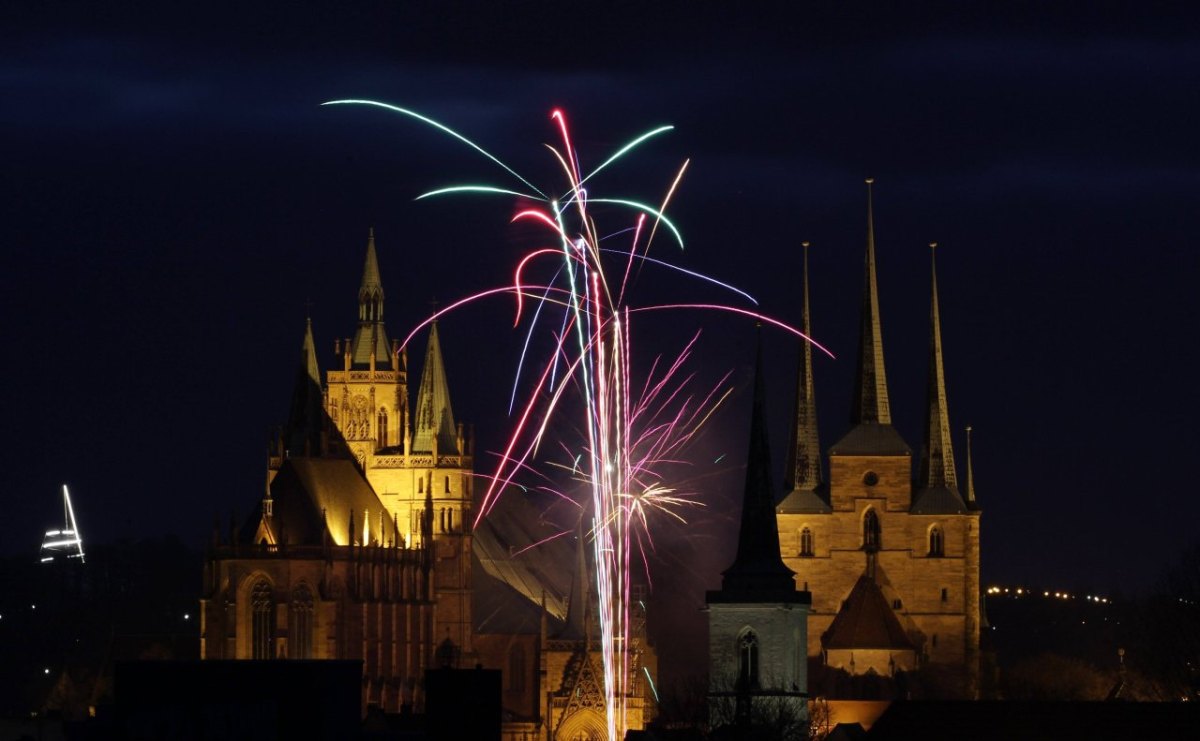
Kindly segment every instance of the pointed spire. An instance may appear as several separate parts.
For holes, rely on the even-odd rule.
[[[382,293],[382,287],[376,251],[374,230],[372,226],[369,230],[367,250],[364,263],[364,269],[360,289],[360,299],[376,290]]]
[[[441,453],[459,454],[457,427],[454,420],[438,332],[438,325],[435,320],[431,325],[426,355],[417,397],[415,426],[412,447],[413,452],[428,453],[436,449]]]
[[[917,491],[911,511],[926,513],[963,512],[965,507],[958,491],[944,374],[936,272],[936,242],[930,244],[931,254],[932,280],[930,323],[930,350],[925,435],[917,480]]]
[[[855,399],[851,420],[853,424],[875,423],[882,424],[891,424],[890,410],[884,361],[877,286],[872,191],[873,178],[867,178],[867,248],[866,252],[862,316],[857,374],[858,380],[858,394]]]
[[[967,459],[965,499],[969,509],[977,509],[973,479],[972,444],[971,435],[973,427],[969,425],[966,427],[967,445],[966,457]]]
[[[584,638],[587,630],[588,596],[589,592],[589,577],[587,569],[586,542],[582,515],[577,527],[576,541],[577,545],[577,563],[568,598],[566,624],[559,638]]]
[[[307,319],[288,419],[284,432],[284,443],[290,456],[319,456],[322,452],[322,435],[324,428],[323,394],[312,329],[311,319]]]
[[[761,339],[760,335],[757,348],[751,429],[737,553],[734,563],[723,573],[722,592],[729,594],[796,595],[794,573],[782,563],[776,519],[765,411],[765,391],[763,377]]]
[[[793,451],[793,466],[789,468],[792,475],[792,488],[815,489],[822,481],[822,476],[813,372],[812,347],[811,342],[803,341],[801,349],[801,361],[799,369],[797,386],[796,445]],[[802,332],[808,337],[812,336],[809,299],[808,261],[809,242],[803,242],[802,303]]]
[[[383,320],[384,293],[381,280],[375,244],[374,231],[370,228],[362,278],[358,295],[359,313],[359,325],[351,347],[352,363],[357,366],[369,366],[373,357],[380,367],[390,366],[390,344],[387,338]]]
[[[811,342],[802,341],[798,372],[794,422],[785,489],[788,493],[778,507],[779,513],[828,512],[830,508],[823,498],[815,493],[822,485],[823,479],[815,397]],[[808,338],[812,336],[809,306],[808,257],[809,242],[802,242],[803,252],[802,297],[802,331]]]

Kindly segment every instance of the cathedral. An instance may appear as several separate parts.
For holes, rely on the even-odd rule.
[[[474,436],[454,415],[437,323],[431,324],[414,402],[410,407],[407,352],[385,332],[383,287],[373,230],[368,238],[354,336],[335,340],[333,366],[321,376],[311,322],[305,328],[287,421],[270,446],[262,494],[250,519],[223,532],[215,527],[203,578],[201,659],[349,659],[363,661],[362,703],[392,713],[423,711],[425,674],[430,669],[483,667],[500,670],[505,739],[599,739],[605,734],[602,675],[594,599],[589,593],[583,532],[531,548],[558,531],[520,491],[507,492],[479,528],[473,525]],[[655,653],[646,640],[642,613],[631,649],[627,726],[640,730],[652,716],[648,678],[658,674]]]
[[[818,435],[811,346],[804,344],[799,365],[795,419],[784,497],[776,505],[779,551],[787,567],[794,572],[798,590],[812,594],[807,622],[807,654],[826,680],[811,687],[812,694],[880,699],[904,693],[888,682],[921,671],[930,679],[921,694],[971,699],[978,695],[981,616],[980,556],[980,510],[974,498],[968,450],[966,486],[960,490],[953,451],[943,363],[936,271],[932,272],[927,399],[924,437],[914,481],[912,449],[892,425],[881,328],[871,191],[868,179],[867,232],[857,379],[849,430],[829,448],[826,476]],[[803,281],[803,331],[810,331],[806,252]]]

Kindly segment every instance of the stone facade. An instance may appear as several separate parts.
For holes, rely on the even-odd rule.
[[[372,232],[368,242],[355,336],[334,343],[334,367],[321,377],[310,323],[306,329],[288,423],[270,446],[265,491],[257,510],[243,525],[214,535],[207,559],[201,603],[201,659],[348,659],[364,661],[363,708],[374,703],[386,712],[422,711],[424,670],[444,666],[469,667],[479,664],[502,671],[503,736],[508,741],[591,737],[597,714],[604,729],[603,709],[578,699],[590,691],[588,666],[600,667],[598,653],[582,633],[565,636],[561,608],[566,596],[508,559],[518,549],[498,539],[498,524],[484,528],[488,546],[481,549],[473,527],[474,465],[472,436],[453,417],[436,323],[431,325],[420,384],[410,410],[407,354],[388,340],[383,321],[383,292]],[[652,713],[643,670],[658,673],[654,652],[645,641],[644,614],[636,631],[627,727],[641,730]],[[486,617],[477,616],[474,603],[481,592],[489,595]],[[511,616],[494,628],[498,611]],[[483,558],[491,565],[492,574],[478,567]]]
[[[941,693],[973,699],[978,691],[980,624],[980,511],[969,488],[961,495],[957,486],[946,399],[935,270],[931,294],[930,355],[926,434],[915,477],[912,451],[892,426],[884,362],[876,272],[873,214],[868,189],[868,233],[856,399],[849,432],[828,450],[828,479],[824,476],[817,436],[811,349],[805,346],[801,357],[793,448],[790,452],[789,489],[776,507],[780,549],[785,564],[796,573],[797,588],[812,592],[812,610],[808,620],[807,652],[811,659],[853,675],[872,671],[883,676],[934,665],[955,677],[955,687]],[[865,574],[880,594],[852,609],[847,600]],[[807,256],[803,280],[804,330],[809,330]],[[841,629],[833,641],[831,630],[841,615]]]

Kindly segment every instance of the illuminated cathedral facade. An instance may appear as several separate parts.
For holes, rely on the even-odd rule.
[[[841,676],[842,694],[858,678],[895,678],[921,669],[940,676],[937,689],[924,688],[927,694],[971,699],[978,695],[981,618],[980,562],[980,510],[975,501],[968,450],[966,486],[960,489],[954,457],[943,363],[936,271],[932,272],[928,382],[924,438],[915,471],[912,450],[892,424],[884,360],[876,268],[874,219],[868,180],[868,222],[857,380],[849,430],[828,449],[826,476],[818,436],[811,346],[803,346],[798,375],[795,421],[784,496],[776,507],[779,549],[784,562],[796,575],[797,589],[811,594],[806,650],[813,666],[824,667],[827,687],[810,687],[816,693],[838,694],[836,674]],[[803,283],[803,329],[808,335],[810,327],[806,252]]]
[[[436,322],[431,325],[414,403],[410,406],[407,353],[385,333],[383,287],[373,231],[368,239],[354,336],[334,342],[334,366],[321,376],[311,322],[306,325],[287,423],[271,445],[263,492],[252,517],[214,535],[205,567],[200,650],[202,659],[350,659],[363,661],[363,702],[390,712],[422,712],[426,669],[483,667],[501,670],[505,739],[602,738],[603,704],[597,705],[598,642],[588,617],[596,607],[589,599],[580,539],[561,538],[541,550],[526,552],[548,526],[519,495],[501,497],[497,510],[475,529],[473,436],[454,416]],[[630,728],[641,728],[649,718],[647,688],[640,676],[658,671],[653,651],[646,642],[643,619],[631,665]]]

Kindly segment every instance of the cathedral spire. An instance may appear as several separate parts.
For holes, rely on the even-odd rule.
[[[852,423],[857,425],[866,423],[891,424],[890,410],[884,361],[877,286],[872,191],[873,178],[867,178],[867,243],[860,339],[857,373],[858,389],[852,412]]]
[[[588,624],[587,615],[588,611],[589,577],[587,570],[586,545],[584,525],[582,516],[577,528],[577,560],[575,573],[571,584],[567,607],[566,622],[560,638],[583,638],[587,636]]]
[[[917,481],[918,490],[912,506],[914,512],[927,513],[964,512],[965,508],[958,490],[951,435],[943,363],[936,271],[936,243],[930,243],[932,280],[930,322],[930,348],[925,435]]]
[[[751,429],[737,553],[733,564],[723,572],[722,592],[728,593],[769,595],[796,594],[794,574],[782,561],[774,505],[774,493],[771,481],[771,468],[765,416],[765,391],[763,379],[761,335],[757,346]]]
[[[323,411],[323,396],[312,328],[311,319],[307,319],[293,394],[283,441],[290,455],[316,456],[322,453]]]
[[[435,320],[431,325],[426,355],[417,398],[415,427],[412,445],[413,452],[431,452],[436,449],[441,453],[457,454],[463,452],[458,449],[458,434],[453,414],[438,333],[438,325]]]
[[[384,293],[381,281],[373,228],[370,228],[362,278],[358,296],[358,314],[359,324],[352,346],[352,363],[357,366],[370,366],[373,357],[380,367],[390,366],[390,346],[387,338],[383,319]]]
[[[969,424],[966,428],[967,449],[966,454],[967,465],[966,474],[966,486],[965,497],[968,508],[973,509],[977,509],[977,505],[975,497],[975,489],[973,479],[972,444],[971,438],[972,428]]]
[[[829,512],[829,506],[815,491],[821,487],[823,481],[813,374],[812,347],[810,342],[802,340],[797,378],[797,387],[793,431],[793,444],[790,449],[785,484],[787,495],[777,508],[780,513]],[[812,337],[809,304],[808,257],[809,242],[803,242],[802,303],[802,332],[808,337]]]

